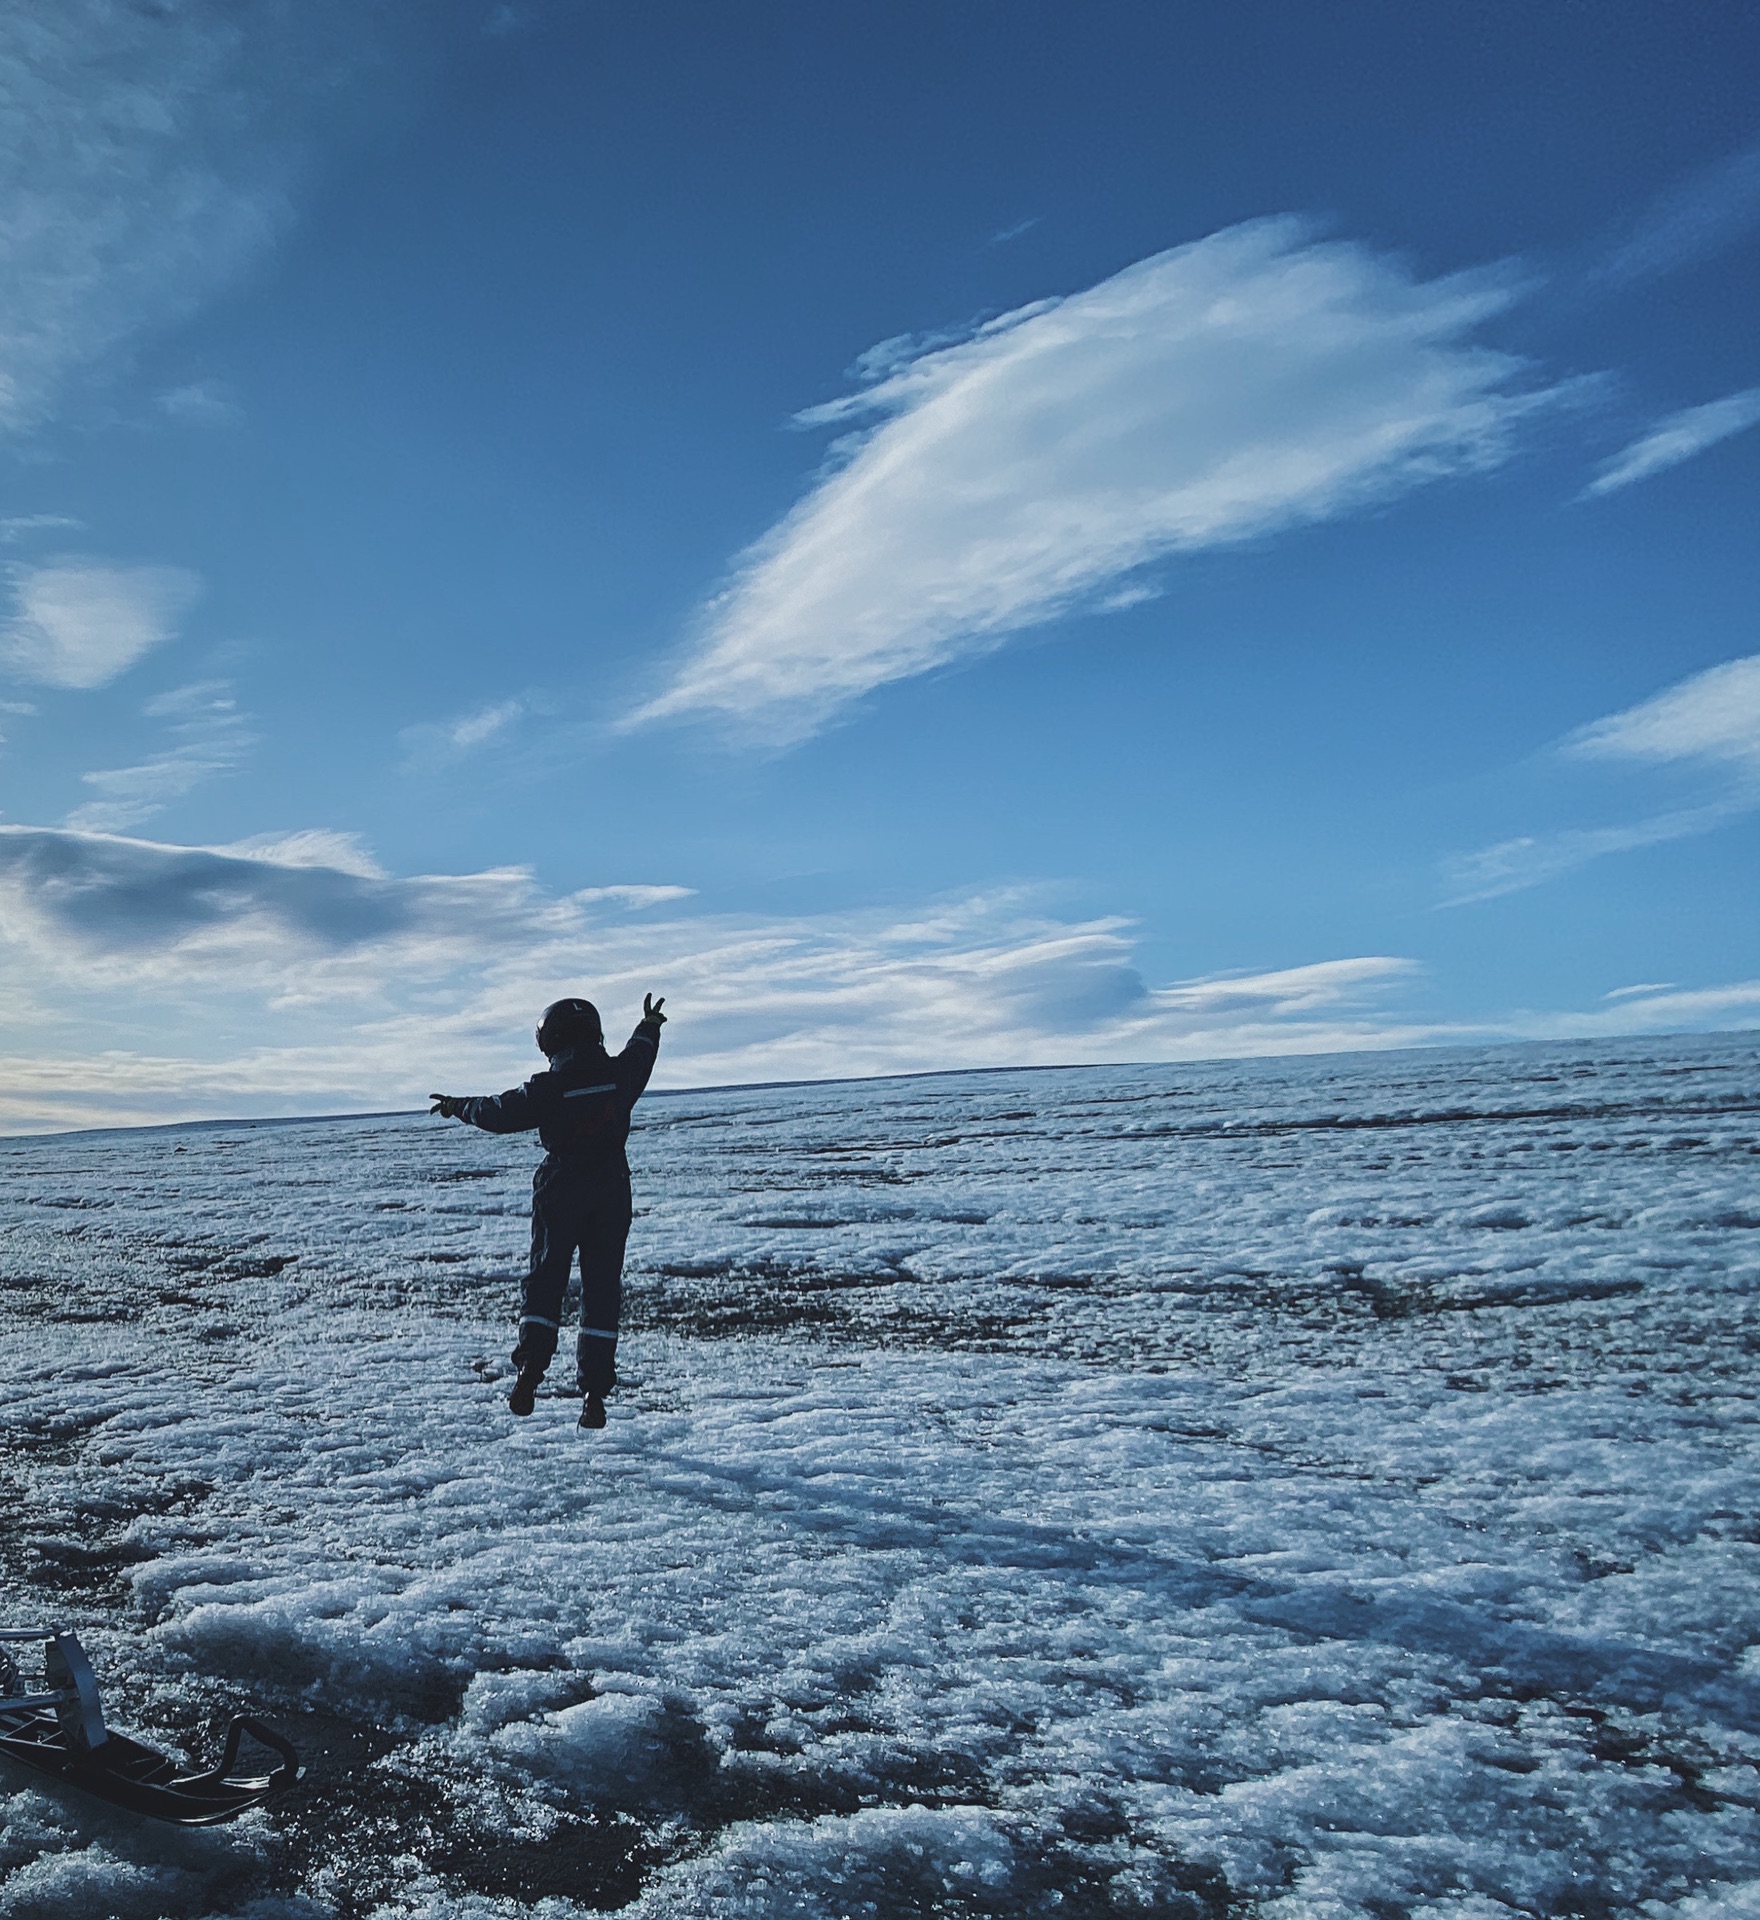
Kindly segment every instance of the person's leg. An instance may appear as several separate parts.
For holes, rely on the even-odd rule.
[[[534,1179],[530,1265],[523,1284],[517,1342],[512,1357],[521,1374],[541,1379],[556,1351],[559,1334],[559,1317],[579,1228],[578,1211],[567,1181],[554,1178],[554,1170],[541,1168]]]
[[[632,1213],[627,1177],[620,1174],[597,1185],[584,1219],[581,1233],[582,1315],[577,1344],[577,1373],[582,1392],[594,1399],[602,1398],[615,1384],[615,1355],[621,1309],[622,1267]]]

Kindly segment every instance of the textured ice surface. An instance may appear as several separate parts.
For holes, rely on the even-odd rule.
[[[248,1698],[307,1751],[310,1782],[275,1808],[211,1835],[154,1832],[0,1765],[0,1920],[570,1916],[624,1906],[640,1916],[1606,1916],[1699,1920],[1760,1913],[1760,1509],[1755,1483],[1760,1215],[1760,1046],[1746,1038],[992,1075],[649,1098],[631,1146],[640,1204],[612,1424],[586,1435],[559,1394],[518,1423],[500,1402],[534,1146],[417,1118],[86,1135],[0,1145],[0,1615],[76,1623],[93,1651],[118,1724],[192,1750]]]

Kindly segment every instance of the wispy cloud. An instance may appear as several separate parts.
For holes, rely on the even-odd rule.
[[[0,1047],[12,1046],[13,1117],[61,1110],[23,1093],[57,1009],[79,1018],[84,1058],[66,1092],[83,1085],[88,1110],[163,1116],[181,1111],[393,1104],[418,1098],[430,1084],[498,1085],[529,1071],[533,1011],[565,988],[590,991],[613,1016],[652,989],[674,996],[666,1070],[674,1084],[1039,1062],[1301,1051],[1410,1041],[1421,1031],[1385,1011],[1415,971],[1408,960],[1371,956],[1151,986],[1140,976],[1127,923],[1058,918],[1018,891],[936,901],[914,913],[765,917],[691,912],[684,889],[659,885],[605,886],[557,897],[516,868],[453,876],[388,877],[354,847],[303,834],[245,849],[201,849],[53,829],[0,826]],[[190,1051],[189,1007],[202,1007],[202,1035],[249,1034],[243,1051]],[[154,1060],[155,1008],[185,1076]]]
[[[290,832],[262,834],[207,850],[224,857],[234,857],[275,867],[330,869],[365,880],[382,881],[389,876],[357,834],[331,829],[301,829]]]
[[[1402,262],[1351,242],[1319,242],[1294,218],[1254,222],[1148,259],[1084,292],[1010,313],[952,345],[888,346],[868,359],[875,385],[806,417],[817,422],[879,421],[845,443],[817,487],[738,564],[671,683],[628,724],[701,712],[779,740],[803,736],[864,691],[1000,645],[1019,631],[1143,585],[1140,571],[1160,559],[1335,516],[1452,474],[1494,466],[1509,454],[1515,423],[1550,396],[1527,385],[1523,365],[1477,337],[1516,294],[1508,274],[1486,271],[1421,282]]]
[[[420,767],[442,764],[507,744],[525,718],[534,711],[534,704],[528,697],[520,696],[489,703],[446,721],[420,723],[403,729],[399,736],[407,766]]]
[[[1686,679],[1650,699],[1578,729],[1554,749],[1561,758],[1634,764],[1695,766],[1714,775],[1719,790],[1702,804],[1673,808],[1632,822],[1512,838],[1465,856],[1450,864],[1446,905],[1460,905],[1494,898],[1549,880],[1605,855],[1658,845],[1710,830],[1760,807],[1760,654],[1727,662]]]
[[[63,532],[81,528],[83,523],[73,517],[59,514],[40,513],[0,517],[0,542],[11,544],[49,532]]]
[[[259,259],[290,221],[295,192],[315,150],[344,139],[369,120],[380,127],[460,36],[455,9],[346,4],[346,0],[154,0],[0,0],[0,202],[6,210],[0,225],[0,432],[28,429],[52,418],[79,383],[124,367],[135,344],[188,318]],[[184,389],[183,417],[218,417],[198,388]]]
[[[1636,987],[1605,996],[1606,1005],[1588,1010],[1512,1016],[1507,1027],[1513,1036],[1548,1039],[1595,1038],[1671,1031],[1733,1029],[1760,1025],[1760,978],[1689,989],[1659,986]]]
[[[235,769],[257,739],[244,715],[238,711],[228,682],[212,681],[193,684],[155,698],[143,709],[148,717],[166,721],[173,744],[161,753],[133,766],[85,773],[81,779],[99,796],[68,814],[68,826],[93,832],[114,832],[141,824],[212,776]]]
[[[0,82],[8,106],[0,139],[0,175],[8,211],[0,237],[0,276],[6,289],[7,325],[0,351],[0,428],[31,426],[49,410],[69,374],[105,357],[132,337],[189,313],[268,238],[280,217],[279,172],[246,104],[250,35],[266,11],[261,6],[204,4],[143,8],[107,0],[62,0],[52,8],[17,0],[0,11]]]
[[[1485,901],[1541,884],[1607,855],[1643,849],[1708,831],[1749,810],[1750,804],[1725,801],[1694,808],[1675,809],[1626,824],[1514,837],[1458,858],[1447,869],[1446,907]]]
[[[1628,447],[1605,463],[1584,490],[1584,498],[1606,495],[1677,465],[1760,422],[1760,386],[1664,416]]]
[[[165,417],[181,424],[218,427],[235,424],[242,416],[242,410],[226,384],[215,380],[200,380],[179,385],[154,395],[154,407]]]
[[[12,576],[16,613],[0,630],[0,662],[22,678],[66,688],[91,689],[116,678],[145,654],[173,637],[177,621],[199,593],[199,577],[185,570],[166,566],[121,567],[78,556],[67,556],[42,566],[14,568]]]
[[[1696,674],[1644,702],[1585,726],[1563,742],[1563,752],[1579,758],[1661,762],[1686,760],[1732,767],[1760,776],[1760,654],[1727,662]]]
[[[1658,277],[1715,256],[1760,225],[1760,142],[1744,148],[1686,178],[1654,201],[1623,242],[1612,251],[1595,277],[1618,285]]]

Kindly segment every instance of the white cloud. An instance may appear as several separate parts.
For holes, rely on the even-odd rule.
[[[1664,416],[1622,452],[1605,462],[1584,491],[1584,497],[1601,497],[1673,467],[1760,422],[1760,386]]]
[[[113,832],[140,824],[211,776],[236,768],[256,739],[245,717],[239,713],[227,682],[212,681],[193,684],[154,698],[144,710],[148,717],[166,720],[174,743],[168,750],[134,766],[85,773],[81,779],[100,796],[69,813],[67,826],[94,832]]]
[[[1057,919],[1017,892],[941,901],[912,916],[857,913],[772,919],[686,912],[684,888],[615,885],[549,896],[522,870],[391,879],[343,842],[344,865],[326,863],[320,836],[290,836],[253,851],[193,848],[53,829],[0,826],[0,1043],[13,1123],[107,1113],[159,1118],[192,1111],[290,1111],[412,1104],[432,1085],[502,1086],[534,1069],[529,1036],[535,1010],[564,990],[589,992],[613,1024],[633,1020],[647,989],[671,996],[665,1079],[683,1084],[1047,1062],[1321,1050],[1412,1041],[1422,1031],[1381,1011],[1415,971],[1404,959],[1362,957],[1150,987],[1139,976],[1126,923]],[[76,1037],[71,1053],[45,1050],[60,1026]]]
[[[696,889],[674,885],[627,884],[594,887],[578,890],[566,896],[569,901],[584,906],[600,902],[611,902],[631,910],[636,910],[670,904],[694,897]]]
[[[267,239],[280,215],[279,178],[246,100],[248,44],[266,9],[203,3],[143,8],[115,0],[13,0],[0,8],[0,82],[7,108],[0,137],[0,183],[8,213],[0,234],[0,276],[8,318],[0,350],[0,428],[28,427],[47,414],[69,374],[106,356],[143,331],[189,314]]]
[[[341,873],[369,880],[385,880],[385,871],[356,834],[328,829],[302,829],[284,833],[259,835],[207,850],[219,855],[240,857],[273,866],[300,868],[332,868]]]
[[[1760,143],[1743,149],[1685,179],[1655,201],[1627,238],[1599,269],[1596,277],[1618,284],[1653,278],[1700,263],[1741,239],[1760,222],[1760,147]]]
[[[112,373],[139,341],[187,319],[252,265],[289,223],[293,193],[317,152],[392,121],[467,30],[449,8],[351,5],[331,0],[0,0],[0,312],[0,432],[28,429],[53,416],[81,377]],[[200,388],[185,388],[184,400],[214,418]]]
[[[1565,758],[1695,766],[1717,775],[1720,791],[1702,804],[1674,808],[1632,822],[1513,838],[1475,852],[1451,863],[1445,906],[1492,899],[1549,880],[1605,855],[1650,847],[1711,830],[1760,807],[1760,654],[1727,662],[1694,675],[1646,701],[1585,726],[1560,743],[1558,751]]]
[[[1578,757],[1651,761],[1698,761],[1737,768],[1760,776],[1760,658],[1760,654],[1732,660],[1696,674],[1648,700],[1582,728],[1565,743],[1565,751]]]
[[[42,566],[15,569],[12,578],[17,613],[0,630],[0,659],[21,677],[65,688],[92,689],[117,677],[146,653],[173,637],[178,619],[196,597],[201,583],[194,573],[168,566],[121,567],[70,555]]]
[[[1316,243],[1298,220],[1256,221],[1150,258],[1083,292],[1006,315],[953,344],[888,342],[867,357],[870,388],[805,417],[813,421],[879,420],[850,442],[810,494],[738,563],[730,586],[705,610],[700,638],[667,687],[627,723],[714,713],[775,739],[799,738],[867,689],[999,646],[1013,633],[1143,585],[1138,571],[1163,558],[1331,517],[1455,472],[1490,467],[1508,456],[1514,422],[1550,396],[1523,389],[1523,364],[1475,337],[1515,296],[1507,274],[1482,272],[1420,282],[1402,262],[1353,243]]]
[[[462,751],[483,745],[503,734],[506,730],[524,711],[522,702],[509,700],[485,708],[452,723],[447,732],[449,744]]]
[[[1696,989],[1633,988],[1605,998],[1615,1004],[1579,1012],[1512,1016],[1508,1028],[1523,1037],[1552,1039],[1595,1038],[1670,1031],[1736,1029],[1760,1025],[1760,980],[1749,980]]]
[[[154,407],[168,418],[181,424],[218,427],[235,424],[242,416],[242,410],[224,383],[213,380],[203,380],[183,384],[160,393],[154,397]]]
[[[423,768],[444,765],[474,753],[507,745],[517,730],[520,722],[538,709],[529,697],[517,696],[490,703],[447,721],[419,723],[403,729],[399,735],[407,768]]]
[[[1445,906],[1467,905],[1496,898],[1551,880],[1604,856],[1651,847],[1711,830],[1748,810],[1748,803],[1717,802],[1701,807],[1672,810],[1630,823],[1514,837],[1458,858],[1448,866]]]
[[[50,531],[63,531],[82,528],[83,523],[71,516],[47,513],[7,516],[0,519],[0,543],[14,544],[23,539]]]

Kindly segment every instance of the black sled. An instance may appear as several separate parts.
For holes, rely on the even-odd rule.
[[[219,1763],[207,1771],[187,1772],[165,1754],[105,1727],[96,1678],[77,1637],[72,1632],[0,1629],[0,1642],[43,1644],[44,1685],[35,1692],[25,1690],[16,1664],[0,1644],[0,1754],[50,1777],[74,1785],[122,1809],[183,1826],[205,1826],[227,1821],[298,1781],[302,1770],[294,1748],[254,1717],[238,1715],[230,1722]],[[235,1773],[242,1741],[247,1737],[276,1757],[278,1763],[269,1773]]]

